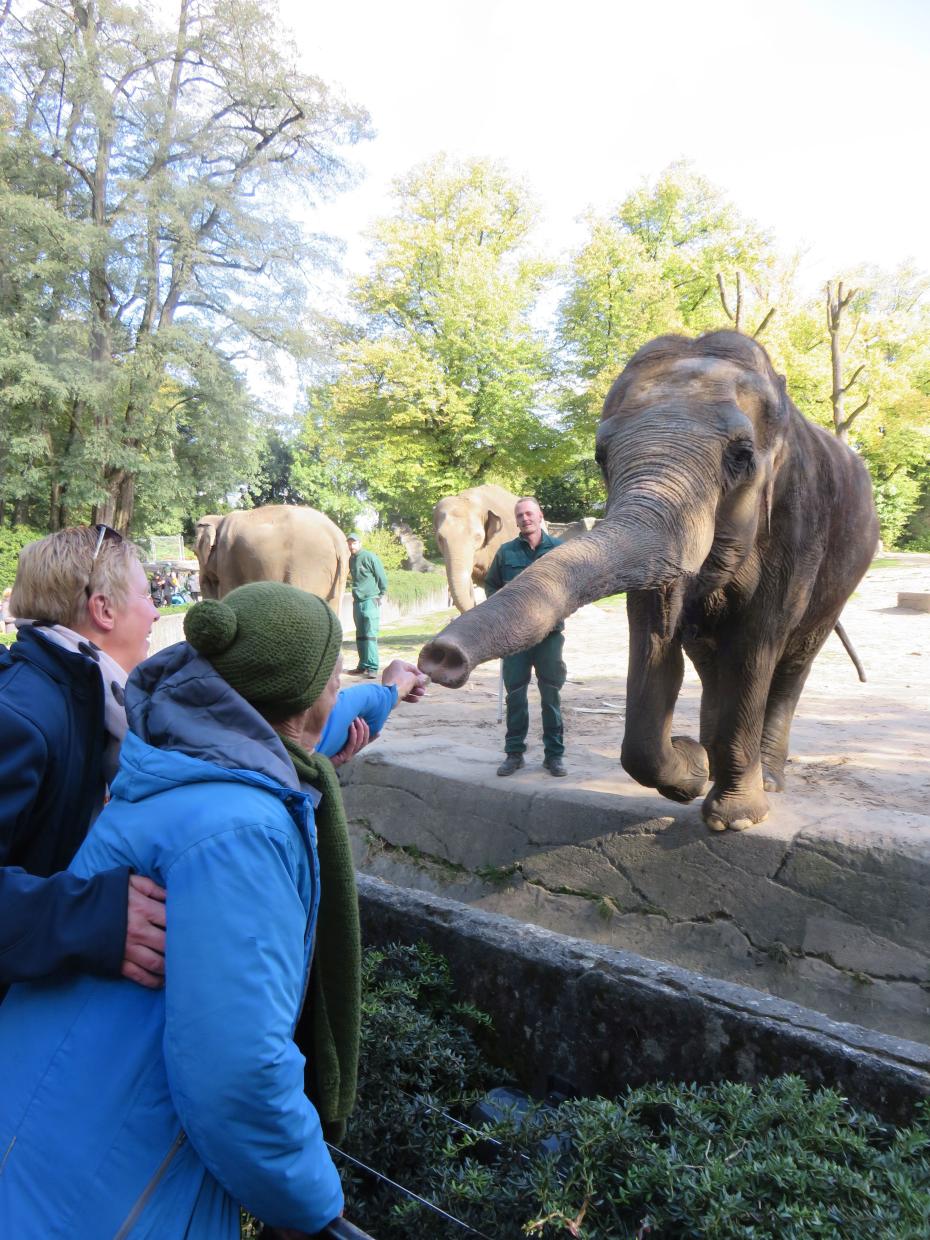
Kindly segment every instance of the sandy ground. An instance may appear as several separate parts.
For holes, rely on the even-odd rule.
[[[862,684],[838,639],[831,636],[815,663],[796,714],[788,771],[790,795],[818,792],[832,801],[926,816],[930,813],[930,614],[897,607],[897,593],[930,591],[930,555],[903,555],[876,562],[848,603],[841,620],[866,670],[868,681]],[[563,695],[567,765],[573,778],[604,777],[632,785],[618,764],[624,712],[628,634],[623,602],[585,607],[566,622],[566,655],[569,677]],[[457,691],[433,687],[422,705],[398,710],[390,723],[391,735],[428,738],[429,747],[448,744],[450,751],[466,746],[488,751],[490,776],[494,753],[503,751],[503,725],[497,724],[498,664],[479,667],[466,687]],[[387,629],[382,640],[383,660],[397,654],[414,660],[420,647],[454,612],[411,619]],[[676,713],[675,732],[697,736],[700,684],[688,662]],[[540,768],[542,756],[535,690],[532,686],[528,768],[514,779],[550,780]]]

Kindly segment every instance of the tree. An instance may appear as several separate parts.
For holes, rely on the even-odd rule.
[[[871,473],[883,540],[893,546],[901,539],[909,514],[915,509],[930,468],[930,280],[907,266],[892,272],[863,267],[829,282],[822,295],[785,310],[769,345],[774,364],[785,372],[790,395],[802,412],[830,430],[863,455]]]
[[[373,272],[359,283],[352,300],[358,323],[346,331],[340,355],[342,369],[326,398],[329,419],[354,461],[366,495],[387,516],[422,522],[439,497],[485,480],[518,485],[548,432],[535,413],[547,372],[545,346],[530,319],[550,267],[528,251],[535,214],[523,187],[513,182],[501,167],[479,159],[459,165],[441,156],[415,169],[394,186],[395,214],[374,227]]]
[[[609,386],[635,351],[652,337],[668,332],[698,333],[726,326],[743,326],[751,310],[758,331],[778,294],[780,273],[769,236],[739,214],[716,189],[685,164],[674,164],[656,182],[633,193],[607,218],[590,217],[588,239],[571,261],[566,295],[561,303],[557,327],[562,379],[562,408],[569,436],[564,448],[566,462],[589,453],[595,426]],[[736,310],[730,311],[726,288],[731,280],[737,288]]]
[[[41,383],[16,406],[24,433],[16,452],[30,451],[30,421],[49,419],[47,477],[53,527],[73,505],[92,500],[96,516],[126,530],[133,520],[137,483],[164,475],[166,456],[153,460],[152,408],[165,381],[173,379],[198,397],[185,403],[185,416],[207,409],[218,367],[247,358],[267,359],[280,347],[300,357],[308,347],[305,319],[306,272],[323,254],[286,210],[288,200],[306,204],[350,179],[338,149],[367,135],[367,114],[333,96],[321,81],[298,70],[266,0],[180,0],[177,24],[169,32],[144,7],[110,0],[45,0],[10,12],[3,32],[9,47],[1,77],[13,105],[12,134],[0,155],[0,190],[20,213],[15,235],[5,238],[0,278],[13,279],[23,257],[31,274],[9,315],[4,298],[2,349],[16,351],[22,377],[32,367]]]

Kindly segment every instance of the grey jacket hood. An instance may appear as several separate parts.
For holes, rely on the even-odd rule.
[[[281,740],[268,722],[220,676],[211,663],[185,641],[163,649],[139,665],[131,674],[125,688],[125,706],[130,730],[153,748],[178,752],[225,769],[255,771],[296,792],[300,786],[294,766]]]

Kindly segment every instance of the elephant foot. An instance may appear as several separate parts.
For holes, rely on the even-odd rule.
[[[680,803],[688,803],[703,792],[709,777],[709,766],[707,753],[699,743],[686,736],[671,737],[671,746],[674,753],[675,762],[666,766],[662,771],[654,786],[662,796]]]
[[[766,792],[782,793],[785,789],[786,781],[783,769],[778,769],[776,766],[763,763],[763,787]]]
[[[727,830],[743,831],[765,820],[769,811],[769,803],[764,791],[721,793],[715,786],[707,796],[702,807],[702,816],[710,829],[717,832]]]

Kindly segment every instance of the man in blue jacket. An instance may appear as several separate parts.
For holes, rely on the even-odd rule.
[[[561,621],[541,642],[526,651],[503,658],[503,677],[506,690],[506,724],[505,759],[496,772],[500,776],[509,776],[523,767],[529,721],[527,692],[532,672],[536,672],[542,707],[544,766],[552,776],[565,777],[563,731],[559,693],[566,680],[566,668],[563,660],[564,626]],[[543,513],[535,497],[523,497],[514,506],[519,537],[499,547],[486,576],[485,590],[488,598],[560,542],[542,529]]]
[[[134,548],[105,526],[65,529],[27,546],[21,552],[12,601],[16,615],[42,624],[20,623],[17,642],[0,650],[0,999],[11,982],[76,970],[129,978],[145,986],[158,987],[163,981],[164,895],[156,884],[121,865],[84,879],[64,872],[103,805],[126,724],[121,698],[127,675],[146,654],[149,634],[158,614],[151,602],[147,580]]]

